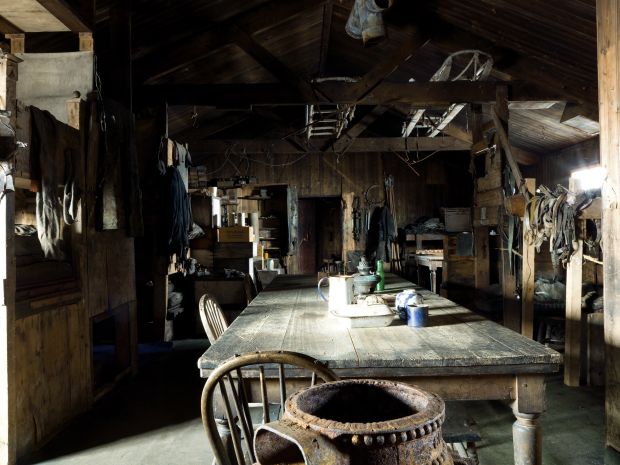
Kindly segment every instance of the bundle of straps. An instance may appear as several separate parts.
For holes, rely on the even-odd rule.
[[[558,275],[560,263],[564,268],[578,246],[575,227],[575,218],[578,212],[587,206],[592,200],[586,196],[577,195],[567,190],[559,185],[553,192],[545,186],[540,186],[537,192],[526,205],[524,223],[525,236],[530,243],[534,245],[538,253],[544,240],[549,240],[549,249],[555,274]]]

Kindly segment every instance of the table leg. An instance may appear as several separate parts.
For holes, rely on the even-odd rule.
[[[416,265],[417,279],[417,283],[420,287],[422,284],[421,279],[421,275],[420,266],[418,262],[416,260]]]
[[[542,465],[542,433],[539,421],[540,414],[544,410],[545,396],[544,375],[523,375],[516,378],[516,400],[513,406],[513,410],[516,418],[513,429],[514,465]]]
[[[435,269],[431,267],[430,270],[430,282],[431,292],[436,293],[436,271]]]
[[[515,465],[542,465],[542,439],[541,430],[538,418],[540,414],[523,414],[515,412],[516,420],[513,426],[513,434],[514,456]]]

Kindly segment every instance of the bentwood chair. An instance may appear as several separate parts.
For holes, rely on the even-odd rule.
[[[259,423],[266,423],[272,420],[268,395],[268,378],[271,373],[277,381],[278,392],[274,397],[279,397],[278,417],[283,411],[287,394],[287,366],[291,375],[288,380],[310,379],[310,385],[314,385],[319,377],[324,382],[337,381],[338,377],[318,360],[303,354],[281,351],[268,351],[243,354],[233,357],[215,369],[208,378],[204,387],[201,400],[201,412],[203,424],[216,462],[220,465],[243,465],[255,463],[255,459],[253,446],[254,426],[249,409],[254,405],[258,405],[262,411],[262,419]],[[259,404],[250,404],[249,397],[251,381],[258,384],[257,396],[261,399]]]
[[[202,296],[199,301],[199,314],[206,334],[210,344],[214,344],[215,342],[228,327],[228,324],[221,308],[213,296],[207,293]]]

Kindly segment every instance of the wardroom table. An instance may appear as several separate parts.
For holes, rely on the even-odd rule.
[[[409,327],[395,316],[391,325],[379,328],[347,328],[328,313],[327,303],[321,301],[316,290],[317,277],[284,275],[276,278],[271,285],[258,295],[222,335],[198,360],[201,377],[207,377],[214,368],[235,355],[249,352],[278,350],[300,352],[321,360],[341,378],[383,378],[414,384],[439,395],[445,400],[511,400],[516,419],[512,429],[516,465],[541,464],[541,438],[538,419],[545,405],[545,375],[558,372],[562,357],[559,353],[487,319],[443,297],[420,288],[397,276],[387,274],[385,293],[395,293],[406,288],[417,288],[429,306],[429,325],[421,328]]]

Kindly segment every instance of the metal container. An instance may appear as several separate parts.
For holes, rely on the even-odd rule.
[[[441,427],[445,418],[444,401],[437,396],[410,385],[388,381],[359,379],[341,381],[314,386],[293,394],[286,402],[285,412],[281,420],[263,425],[256,430],[254,446],[257,460],[262,465],[289,463],[354,465],[392,465],[403,464],[428,465],[454,465],[454,461],[443,440]]]

